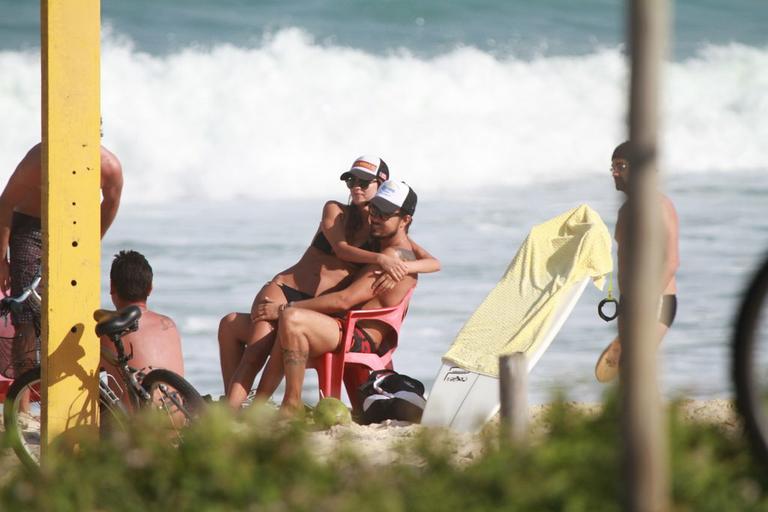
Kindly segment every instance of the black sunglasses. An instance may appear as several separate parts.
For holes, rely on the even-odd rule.
[[[354,177],[350,177],[345,180],[347,186],[350,190],[357,186],[359,186],[361,190],[367,190],[370,185],[377,180],[364,180]]]
[[[378,218],[384,220],[388,220],[394,216],[399,215],[399,210],[389,213],[384,212],[379,208],[375,205],[371,204],[369,208],[369,213],[372,218]]]

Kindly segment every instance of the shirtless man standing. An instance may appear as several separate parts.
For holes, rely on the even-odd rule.
[[[42,169],[42,144],[36,144],[26,155],[18,165],[8,181],[0,197],[0,288],[4,291],[11,290],[11,295],[17,295],[30,284],[39,271],[42,252],[41,213]],[[101,237],[103,237],[115,218],[119,205],[123,183],[122,169],[117,157],[105,148],[101,146]],[[29,347],[34,345],[35,335],[33,325],[33,317],[40,314],[38,307],[35,311],[25,308],[22,314],[13,316],[13,323],[17,330],[21,332],[21,339],[14,346],[14,360]]]
[[[659,194],[662,218],[662,248],[664,255],[662,270],[659,282],[660,297],[657,330],[657,343],[661,342],[675,318],[677,306],[675,274],[679,265],[678,235],[679,231],[678,217],[672,201],[664,194]],[[612,154],[611,171],[616,189],[624,193],[630,200],[629,185],[629,175],[631,168],[629,153],[629,141],[618,145]],[[618,375],[621,350],[620,340],[617,336],[602,353],[594,370],[598,381],[603,382],[611,381]],[[629,236],[626,227],[629,221],[627,217],[629,208],[626,201],[619,210],[615,230],[615,236],[618,246],[618,281],[620,289],[624,289],[628,278],[626,274],[626,246],[623,242]],[[619,315],[619,322],[623,321]]]
[[[285,304],[278,304],[268,301],[260,303],[256,309],[257,320],[278,320],[277,338],[257,390],[256,399],[266,400],[273,394],[284,375],[287,380],[281,410],[289,416],[302,408],[301,393],[308,359],[339,348],[342,341],[342,314],[351,309],[369,309],[396,306],[416,283],[416,277],[409,273],[392,288],[376,295],[373,285],[377,278],[378,265],[369,265],[357,272],[355,281],[343,290]],[[417,197],[414,191],[403,182],[386,181],[370,202],[371,236],[380,242],[381,252],[393,256],[397,254],[404,260],[414,260],[413,248],[407,234],[416,207]],[[389,327],[374,320],[359,322],[355,329],[351,351],[373,353],[380,352],[392,333]],[[230,405],[237,409],[242,401],[242,395],[230,396]]]
[[[147,300],[152,290],[153,271],[145,257],[136,251],[120,251],[113,260],[110,272],[110,294],[115,308],[119,310],[130,305],[138,306],[142,313],[137,331],[126,334],[122,337],[126,353],[133,354],[130,365],[145,372],[151,368],[165,368],[183,376],[184,370],[180,336],[173,319],[148,309]],[[102,365],[108,373],[116,377],[121,374],[108,363],[102,360]],[[101,342],[104,348],[114,353],[114,344],[105,337]],[[125,384],[121,382],[120,386],[124,388]]]

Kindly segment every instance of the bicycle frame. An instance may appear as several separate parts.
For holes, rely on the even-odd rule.
[[[42,299],[37,290],[42,278],[41,274],[37,274],[29,286],[25,287],[20,295],[13,297],[5,297],[0,300],[0,315],[5,321],[7,325],[9,315],[13,313],[18,313],[17,308],[31,307],[25,304],[28,300],[41,305]],[[40,343],[41,327],[41,320],[39,315],[33,315],[33,324],[35,335],[34,358],[33,365],[39,365],[41,360],[41,347]],[[14,337],[17,339],[22,337],[21,333],[17,331]]]
[[[137,376],[141,371],[128,365],[128,361],[133,358],[133,354],[127,355],[126,356],[120,333],[109,337],[117,351],[116,355],[103,347],[101,349],[101,354],[102,358],[116,368],[120,374],[128,389],[127,390],[131,401],[131,405],[138,407],[144,402],[149,401],[151,397],[139,382]],[[113,391],[106,382],[100,380],[100,385],[114,403],[121,400]],[[108,377],[116,380],[114,376],[107,373]]]

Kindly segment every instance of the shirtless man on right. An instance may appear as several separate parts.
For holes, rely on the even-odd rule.
[[[661,343],[667,331],[673,323],[677,311],[676,284],[675,274],[679,266],[679,223],[677,213],[671,200],[665,194],[660,194],[662,218],[664,260],[659,282],[660,297],[657,330],[657,344]],[[629,188],[629,174],[631,170],[631,163],[629,153],[629,141],[618,145],[612,154],[611,170],[616,190],[621,191],[627,196],[627,200],[619,210],[614,234],[618,245],[618,281],[620,289],[625,289],[624,285],[627,281],[626,268],[626,246],[623,242],[628,239],[627,227],[628,221],[627,217],[629,209],[627,202],[631,200]],[[620,339],[616,337],[602,353],[595,367],[595,376],[599,382],[610,382],[618,376],[621,351]],[[618,320],[621,325],[622,319],[620,314]]]

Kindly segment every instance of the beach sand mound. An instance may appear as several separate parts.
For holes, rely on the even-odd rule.
[[[401,447],[426,432],[432,440],[443,439],[456,463],[469,463],[482,454],[483,440],[481,434],[458,433],[440,429],[436,430],[405,422],[390,420],[382,423],[369,425],[352,424],[335,426],[329,429],[310,433],[310,443],[320,459],[326,459],[343,447],[350,450],[372,464],[388,464],[398,460],[419,465],[422,461]],[[740,421],[732,400],[714,399],[710,400],[683,400],[679,402],[677,410],[684,421],[716,425],[729,434],[737,434],[740,430]],[[545,418],[552,405],[545,404],[530,406],[529,411],[530,431],[533,439],[546,434],[549,429]],[[598,414],[603,406],[599,403],[567,402],[566,406],[588,415]],[[18,464],[18,460],[10,449],[0,454],[0,476],[8,469]],[[498,424],[498,417],[488,422],[491,429]],[[0,433],[4,429],[0,421]]]
[[[383,423],[364,426],[356,424],[345,426],[336,426],[328,430],[310,433],[311,443],[320,458],[328,458],[339,446],[344,446],[370,462],[377,464],[389,464],[401,457],[405,460],[420,464],[418,460],[412,458],[411,454],[402,451],[400,447],[403,443],[415,438],[428,430],[420,425],[389,420]],[[677,410],[684,421],[716,425],[727,433],[737,433],[741,427],[735,407],[731,400],[714,399],[712,400],[683,400],[679,402]],[[430,432],[430,436],[443,435],[451,448],[452,455],[457,463],[468,463],[481,455],[483,447],[482,436],[478,434],[458,433],[442,430],[438,432]],[[549,429],[546,418],[551,405],[543,404],[529,407],[529,420],[531,435],[534,439],[546,434]],[[591,415],[599,414],[602,409],[602,403],[590,403],[568,402],[566,406],[584,414]],[[498,424],[498,416],[489,422],[490,429]]]

